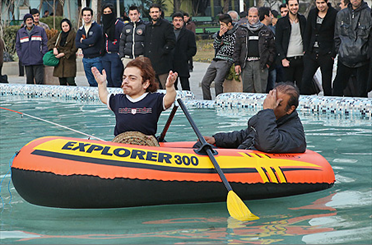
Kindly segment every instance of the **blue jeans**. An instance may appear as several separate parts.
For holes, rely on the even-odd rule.
[[[92,73],[91,68],[94,67],[96,67],[102,74],[102,66],[101,57],[98,57],[94,58],[83,58],[82,60],[84,68],[85,73],[89,84],[91,87],[97,87],[98,85]]]
[[[123,70],[124,70],[123,64],[118,54],[116,53],[106,53],[102,58],[102,65],[106,72],[108,84],[108,87],[121,87],[122,81]]]

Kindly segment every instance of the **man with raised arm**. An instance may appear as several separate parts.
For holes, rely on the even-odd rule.
[[[278,83],[274,89],[269,92],[263,103],[263,109],[249,119],[247,128],[239,131],[235,131],[227,133],[217,133],[211,137],[205,136],[207,143],[214,144],[218,147],[225,148],[233,148],[257,150],[270,153],[303,153],[306,149],[306,141],[303,126],[296,110],[299,102],[299,91],[295,86],[290,83]]]

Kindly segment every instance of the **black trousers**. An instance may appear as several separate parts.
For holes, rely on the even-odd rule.
[[[364,65],[360,67],[352,68],[346,66],[341,63],[343,62],[338,62],[337,74],[333,84],[333,95],[336,96],[344,96],[343,92],[345,88],[346,88],[350,77],[355,71],[357,83],[355,84],[356,86],[356,94],[352,94],[352,96],[359,97],[367,97],[367,84],[369,73],[369,66],[370,66],[369,62]]]
[[[175,89],[178,90],[178,79],[180,79],[181,86],[183,91],[190,91],[190,89],[189,78],[185,77],[179,77],[175,82]]]
[[[34,84],[34,78],[36,84],[44,84],[44,65],[33,65],[29,66],[25,66],[27,84]]]
[[[72,86],[76,86],[75,79],[75,77],[59,77],[60,86],[61,85],[65,85],[65,86],[67,85]]]
[[[288,59],[290,63],[289,67],[283,67],[284,73],[284,82],[291,82],[297,85],[297,86],[301,93],[303,92],[301,91],[302,85],[302,78],[304,67],[303,61],[303,57],[302,56],[298,56],[295,58],[286,58]]]
[[[301,94],[307,95],[311,94],[313,83],[313,79],[314,75],[319,67],[321,71],[322,77],[322,85],[325,96],[332,96],[332,86],[331,88],[332,78],[333,64],[334,62],[330,54],[323,55],[319,55],[316,53],[309,53],[304,56],[304,69],[302,81],[302,85]]]

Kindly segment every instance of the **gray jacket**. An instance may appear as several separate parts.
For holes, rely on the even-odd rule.
[[[370,58],[368,52],[369,45],[372,45],[372,36],[371,32],[372,28],[372,20],[371,11],[366,2],[362,2],[361,6],[357,9],[353,11],[351,4],[346,8],[338,12],[336,19],[335,30],[335,37],[334,35],[336,53],[339,55],[339,60],[346,66],[353,68],[362,66],[366,64]]]
[[[306,141],[303,126],[298,116],[297,110],[288,115],[284,116],[277,120],[273,110],[269,109],[266,109],[259,112],[248,120],[248,128],[243,130],[226,133],[218,133],[212,136],[216,139],[216,147],[246,149],[257,150],[270,153],[303,153],[306,149]]]

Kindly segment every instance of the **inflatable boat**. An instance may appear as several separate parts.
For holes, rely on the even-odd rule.
[[[217,202],[225,201],[227,192],[208,156],[197,152],[192,146],[195,142],[170,142],[160,143],[160,147],[152,147],[83,139],[62,137],[43,137],[30,142],[21,149],[15,157],[12,164],[12,180],[15,187],[20,196],[30,203],[43,206],[66,208],[113,208],[151,205]],[[235,192],[244,200],[279,197],[318,191],[331,187],[335,181],[334,173],[329,163],[319,154],[310,150],[300,154],[269,154],[251,150],[229,149],[216,149],[214,156]]]

